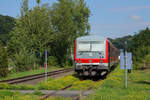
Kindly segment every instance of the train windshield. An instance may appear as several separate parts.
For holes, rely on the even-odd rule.
[[[97,41],[85,42],[81,41],[83,42],[79,42],[77,48],[78,48],[77,51],[77,57],[80,58],[105,58],[105,42],[103,41]]]

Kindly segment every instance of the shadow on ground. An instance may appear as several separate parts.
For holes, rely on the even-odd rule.
[[[150,81],[139,81],[136,83],[141,84],[146,84],[150,85]]]

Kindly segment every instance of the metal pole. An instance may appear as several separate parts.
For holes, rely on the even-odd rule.
[[[126,63],[127,59],[127,53],[126,48],[127,50],[126,45],[127,47],[127,41],[125,41],[125,57],[124,55],[125,59],[124,61],[125,63],[125,88],[127,88],[127,61]]]
[[[125,86],[127,89],[127,63],[126,63],[125,64]],[[125,55],[125,59],[126,57],[125,62],[126,62],[126,61],[127,59],[127,55]]]
[[[45,80],[47,83],[47,50],[45,50],[45,61],[44,65],[45,69]]]

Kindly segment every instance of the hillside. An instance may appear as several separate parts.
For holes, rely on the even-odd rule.
[[[9,37],[8,36],[9,32],[13,29],[15,23],[15,19],[13,17],[0,15],[0,41],[5,45],[6,45],[6,41],[7,43]]]
[[[127,41],[128,45],[127,43],[128,51],[133,53],[133,57],[134,67],[136,69],[143,69],[143,67],[149,68],[150,66],[150,59],[149,61],[150,57],[150,30],[149,28],[145,28],[147,29],[144,29],[140,31],[136,34],[132,36],[128,35],[130,36],[125,36],[120,38],[112,39],[110,39],[115,46],[119,49],[124,49],[125,47],[125,46],[124,42]],[[146,66],[144,65],[145,63],[146,65]]]

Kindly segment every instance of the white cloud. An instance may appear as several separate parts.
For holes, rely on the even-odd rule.
[[[146,6],[137,6],[131,7],[119,8],[112,8],[113,13],[114,12],[118,12],[131,11],[135,11],[145,9],[150,9],[150,5]]]
[[[142,21],[142,17],[137,15],[130,15],[129,18],[130,19],[134,21]]]

